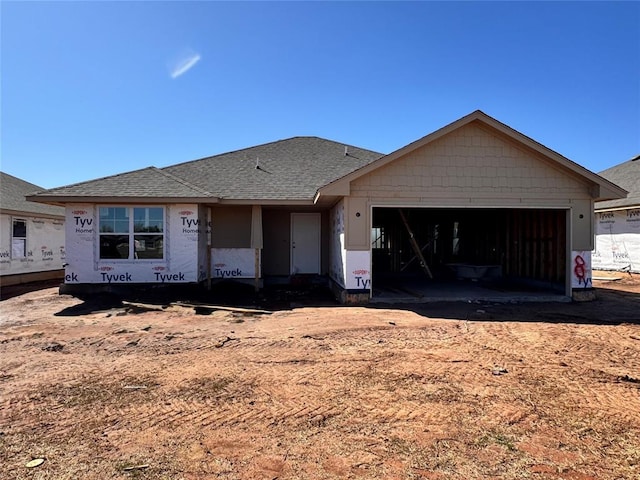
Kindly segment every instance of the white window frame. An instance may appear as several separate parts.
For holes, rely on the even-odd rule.
[[[163,205],[98,205],[97,212],[97,251],[98,261],[102,263],[107,262],[124,263],[139,262],[144,263],[165,262],[167,255],[167,207]],[[128,214],[128,232],[123,233],[117,232],[101,232],[100,212],[102,208],[123,208],[127,210]],[[134,232],[134,226],[135,221],[134,214],[134,209],[148,209],[151,208],[158,208],[162,209],[162,232]],[[107,236],[111,235],[116,236],[129,236],[128,254],[127,258],[105,258],[101,257],[101,239],[103,235]],[[162,235],[162,258],[137,258],[135,250],[135,237],[138,236],[147,236],[158,235]]]

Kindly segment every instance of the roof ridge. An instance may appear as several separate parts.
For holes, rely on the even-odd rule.
[[[193,189],[207,196],[215,197],[216,196],[212,193],[197,186],[192,184],[186,180],[179,177],[156,167],[150,167],[156,171],[164,176],[180,183],[183,185]]]
[[[240,153],[241,152],[251,150],[262,147],[296,139],[302,139],[306,138],[311,139],[316,139],[336,144],[353,148],[382,156],[386,154],[346,143],[312,135],[300,135],[296,136],[285,138],[256,145],[220,153],[186,161],[165,166],[160,170],[182,166],[188,164],[207,160],[221,156]]]
[[[164,169],[171,168],[191,163],[199,162],[224,155],[232,154],[244,151],[245,150],[250,150],[255,148],[273,144],[288,140],[291,140],[299,137],[294,137],[287,138],[269,142],[253,146],[241,148],[239,149],[220,153],[182,162],[172,164],[161,168]]]

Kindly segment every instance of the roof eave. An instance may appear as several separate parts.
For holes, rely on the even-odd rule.
[[[594,209],[594,213],[598,213],[608,211],[614,211],[631,210],[640,208],[640,203],[635,203],[637,204],[623,205],[618,206],[604,207],[600,208],[596,206]]]
[[[65,218],[64,214],[59,215],[55,214],[37,212],[25,210],[18,210],[12,209],[0,208],[0,214],[3,214],[15,216],[26,216],[42,218],[61,219]]]
[[[174,197],[170,196],[162,197],[111,196],[109,197],[87,196],[66,196],[44,195],[26,196],[29,201],[63,206],[68,203],[107,203],[111,204],[120,203],[152,204],[167,203],[192,203],[215,204],[221,200],[217,197]]]
[[[290,199],[286,200],[274,199],[221,199],[217,204],[224,205],[251,205],[274,206],[303,206],[314,205],[315,203],[313,199]]]
[[[227,199],[216,197],[112,197],[80,196],[67,196],[63,197],[57,196],[37,195],[35,196],[27,197],[28,200],[41,203],[61,205],[63,206],[68,203],[78,203],[129,204],[189,203],[231,205],[278,205],[303,206],[314,205],[314,198],[304,199]]]

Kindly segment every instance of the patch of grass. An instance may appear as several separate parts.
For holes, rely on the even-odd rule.
[[[434,471],[441,471],[445,473],[454,473],[457,465],[459,453],[452,443],[452,439],[439,439],[435,441],[430,445],[426,447],[416,442],[396,437],[392,437],[388,440],[387,447],[391,454],[405,460],[410,468],[416,468]]]
[[[114,466],[115,474],[119,478],[136,479],[171,480],[182,478],[179,474],[183,469],[178,460],[172,456],[166,455],[156,455],[151,453],[148,457],[140,454],[133,456],[126,460],[116,462]],[[145,468],[135,468],[145,465]]]
[[[253,382],[239,382],[232,378],[228,377],[198,377],[183,381],[173,395],[187,401],[221,402],[230,401],[235,401],[253,396],[254,386]]]
[[[147,401],[149,398],[148,391],[159,385],[155,377],[151,376],[141,377],[103,378],[104,377],[90,378],[69,385],[59,384],[53,384],[41,386],[29,396],[30,401],[47,405],[54,405],[65,408],[84,407],[94,406],[98,404],[113,405],[117,406],[138,401]],[[125,388],[128,386],[135,386],[140,388]]]
[[[192,396],[196,396],[203,399],[208,399],[220,396],[232,382],[232,379],[224,377],[199,377],[188,380],[182,384],[180,390],[189,392]]]
[[[485,447],[493,443],[501,446],[505,448],[509,451],[513,452],[517,450],[514,439],[500,432],[496,431],[491,431],[478,438],[475,442],[477,446],[481,447]]]

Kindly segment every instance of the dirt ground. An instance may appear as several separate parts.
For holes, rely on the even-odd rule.
[[[595,302],[558,304],[436,304],[375,307],[339,307],[325,297],[299,295],[292,305],[279,297],[253,299],[245,304],[269,308],[272,313],[216,311],[174,305],[150,311],[102,298],[85,301],[58,295],[56,288],[17,292],[0,303],[0,479],[371,479],[640,479],[640,278],[618,273],[620,281],[594,281],[599,297]],[[34,457],[46,459],[39,467],[25,467]]]

